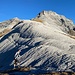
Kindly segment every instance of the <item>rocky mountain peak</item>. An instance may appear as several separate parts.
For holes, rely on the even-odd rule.
[[[48,23],[49,27],[51,25],[55,27],[55,25],[57,29],[58,28],[62,30],[64,32],[72,34],[69,32],[74,31],[75,27],[75,26],[72,20],[69,19],[62,15],[57,14],[56,12],[50,11],[43,11],[39,13],[35,19],[34,17],[34,20],[39,19],[40,19],[42,23],[43,20],[44,24],[46,23]],[[47,25],[48,24],[46,24],[46,25]],[[74,33],[74,35],[75,35],[75,34]]]
[[[38,16],[39,17],[41,17],[43,15],[58,15],[58,14],[52,11],[43,11],[39,13]]]
[[[56,22],[59,18],[59,20],[63,19],[64,21],[68,21],[73,23],[72,20],[67,18],[63,15],[57,14],[56,12],[50,11],[44,11],[40,12],[37,16],[37,18],[42,18],[40,17],[47,18],[51,18],[52,20],[56,20]]]

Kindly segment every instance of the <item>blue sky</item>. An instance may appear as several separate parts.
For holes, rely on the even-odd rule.
[[[0,22],[3,21],[16,17],[20,18],[21,19],[30,19],[36,17],[38,13],[44,10],[48,10],[49,11],[50,10],[58,13],[59,14],[64,15],[68,18],[72,19],[75,24],[75,0],[0,0]]]

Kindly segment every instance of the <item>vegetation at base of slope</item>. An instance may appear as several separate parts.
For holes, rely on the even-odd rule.
[[[46,73],[42,73],[36,74],[28,72],[19,72],[19,71],[16,73],[17,72],[13,73],[14,72],[8,73],[0,73],[0,75],[20,75],[18,74],[22,75],[20,74],[25,75],[23,74],[28,75],[75,75],[75,72],[54,72]]]

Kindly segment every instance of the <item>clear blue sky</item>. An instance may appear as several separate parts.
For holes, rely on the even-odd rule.
[[[0,22],[3,21],[16,17],[20,18],[21,19],[30,19],[36,17],[38,13],[44,10],[50,10],[58,13],[59,14],[64,15],[68,18],[72,19],[74,22],[75,24],[75,0],[0,0]]]

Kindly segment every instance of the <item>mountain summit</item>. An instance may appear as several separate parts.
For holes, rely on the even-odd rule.
[[[69,33],[72,29],[73,31],[75,27],[72,21],[72,20],[66,18],[65,16],[57,14],[57,13],[50,11],[41,11],[43,12],[39,13],[37,17],[35,17],[43,20],[49,24],[52,25],[56,26],[55,25],[59,26],[61,30],[67,33]],[[57,26],[57,28],[58,28],[58,27]]]
[[[51,11],[43,11],[37,15],[37,17],[30,20],[21,20],[17,18],[12,19],[4,22],[0,23],[0,38],[1,36],[0,43],[0,70],[3,70],[14,67],[13,66],[13,62],[15,53],[16,53],[20,48],[21,52],[19,60],[21,66],[30,66],[35,67],[36,71],[38,69],[47,71],[75,71],[75,27],[73,23],[70,19],[68,19],[64,16],[63,16]],[[5,30],[9,29],[8,31]],[[5,31],[5,34],[4,32]]]

